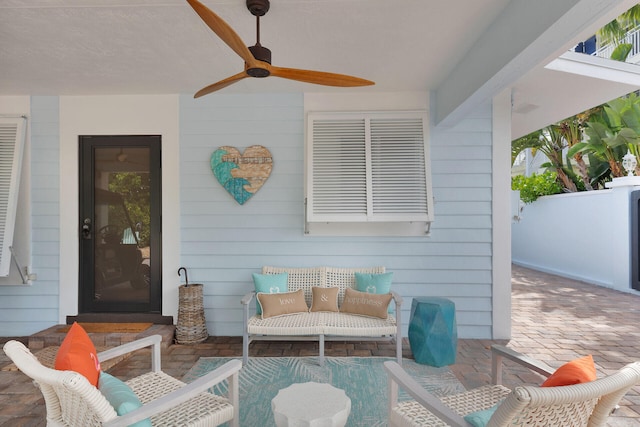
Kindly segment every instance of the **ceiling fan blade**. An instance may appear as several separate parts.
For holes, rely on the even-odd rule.
[[[244,70],[242,72],[210,85],[203,88],[194,94],[194,98],[198,98],[208,94],[226,87],[244,78],[249,77]]]
[[[256,60],[246,45],[236,32],[220,17],[204,5],[197,0],[186,0],[207,25],[210,29],[248,64],[253,64]]]
[[[352,87],[374,85],[373,81],[347,75],[317,71],[316,71],[270,66],[269,69],[272,76],[310,83],[328,86],[345,87]]]

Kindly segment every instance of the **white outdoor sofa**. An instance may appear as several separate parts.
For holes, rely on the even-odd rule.
[[[319,364],[324,365],[324,344],[325,340],[338,341],[369,341],[390,340],[396,342],[396,353],[398,364],[402,364],[402,345],[401,320],[402,298],[396,292],[391,291],[395,307],[394,315],[389,314],[387,319],[374,318],[338,312],[307,312],[263,319],[258,315],[250,312],[250,304],[256,294],[254,290],[241,299],[244,313],[243,324],[243,365],[249,361],[249,344],[255,340],[287,341],[296,340],[302,341],[315,340],[319,341]],[[311,307],[312,287],[338,287],[338,306],[342,305],[346,287],[356,288],[354,272],[376,274],[385,273],[385,267],[359,268],[339,268],[329,267],[291,268],[263,266],[262,274],[271,274],[288,273],[288,291],[304,290],[307,306]]]

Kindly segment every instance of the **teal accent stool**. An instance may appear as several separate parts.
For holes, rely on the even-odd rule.
[[[457,330],[455,314],[455,304],[450,300],[443,298],[413,298],[408,334],[411,349],[416,362],[436,367],[440,367],[455,363],[457,350]]]

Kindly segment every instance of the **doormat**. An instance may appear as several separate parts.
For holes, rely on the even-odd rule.
[[[144,331],[153,325],[153,323],[92,323],[78,322],[84,328],[87,333],[139,333]],[[57,329],[57,332],[68,332],[72,325],[68,325]]]

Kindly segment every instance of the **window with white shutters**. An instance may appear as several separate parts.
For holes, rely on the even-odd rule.
[[[307,181],[306,216],[307,223],[355,223],[359,222],[380,223],[423,222],[429,224],[433,219],[433,209],[430,178],[430,167],[426,132],[427,120],[425,112],[383,112],[349,113],[310,113],[308,119]]]
[[[9,275],[12,257],[10,248],[13,242],[20,177],[26,125],[26,117],[0,117],[0,276],[4,277]]]

